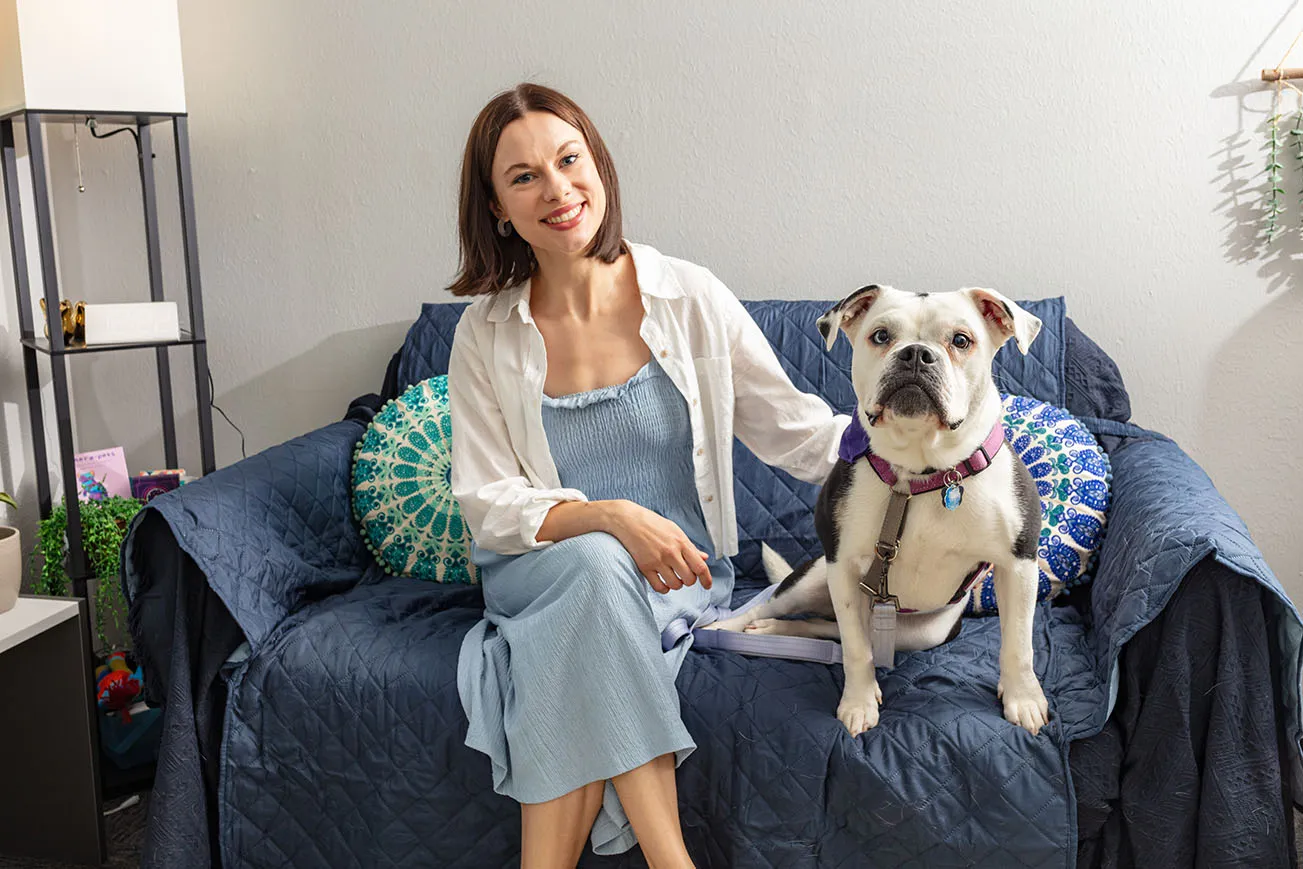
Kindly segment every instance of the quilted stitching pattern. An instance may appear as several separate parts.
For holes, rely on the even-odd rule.
[[[256,650],[276,625],[310,598],[344,590],[376,566],[350,516],[350,471],[353,446],[364,430],[360,424],[344,420],[272,448],[176,490],[155,498],[145,509],[156,509],[170,524],[179,544],[199,565]]]
[[[399,391],[430,377],[447,373],[449,357],[456,325],[468,303],[424,303],[418,318],[409,329],[400,356],[397,374]]]
[[[850,738],[833,715],[842,684],[840,668],[715,653],[690,654],[678,682],[685,722],[700,748],[678,773],[685,830],[701,865],[859,867],[870,853],[887,865],[1058,866],[1074,822],[1058,730],[1080,714],[1062,700],[1096,695],[1093,668],[1081,665],[1082,626],[1074,610],[1041,608],[1036,637],[1037,670],[1054,691],[1055,734],[1036,739],[1003,721],[995,692],[998,625],[992,620],[971,621],[952,645],[908,657],[883,677],[884,715],[879,727],[859,740]],[[518,811],[512,801],[492,793],[487,759],[462,745],[467,727],[456,691],[456,660],[462,636],[480,615],[479,590],[388,579],[319,601],[292,616],[233,680],[225,748],[223,847],[227,865],[374,865],[378,850],[385,865],[464,867],[513,866],[518,858]],[[584,865],[639,866],[635,854]]]
[[[1037,739],[1004,722],[995,696],[999,627],[995,620],[970,621],[954,643],[905,657],[881,678],[886,700],[880,727],[854,740],[833,716],[841,685],[841,668],[712,652],[691,654],[678,678],[684,719],[701,748],[680,770],[681,809],[689,844],[701,865],[723,867],[843,867],[878,865],[1070,866],[1075,819],[1066,771],[1067,741],[1097,732],[1107,713],[1107,683],[1121,645],[1158,614],[1190,565],[1207,554],[1272,590],[1280,600],[1276,639],[1297,740],[1300,621],[1238,520],[1203,473],[1170,440],[1097,420],[1088,425],[1116,440],[1113,512],[1092,594],[1096,623],[1087,625],[1072,608],[1039,607],[1035,635],[1036,667],[1047,689],[1053,720]],[[345,421],[291,441],[152,501],[248,635],[253,652],[231,677],[219,807],[221,840],[227,865],[512,867],[518,858],[518,809],[491,792],[488,759],[463,747],[466,724],[455,687],[455,663],[461,637],[481,613],[480,589],[382,577],[349,518],[348,470],[361,425]],[[816,488],[746,464],[739,452],[739,515],[751,545],[768,538],[790,557],[814,553],[808,511]],[[795,380],[845,409],[851,399],[843,359],[823,354],[810,335],[820,303],[750,303]],[[1046,323],[1038,355],[998,360],[999,387],[1062,405],[1061,302],[1050,300],[1033,309]],[[460,306],[428,305],[411,331],[400,361],[404,385],[442,372]],[[645,866],[636,852],[618,858],[585,860],[584,866]],[[735,603],[758,586],[742,577]]]
[[[1158,435],[1129,441],[1111,455],[1114,478],[1108,532],[1101,550],[1099,568],[1091,590],[1092,611],[1097,619],[1090,637],[1098,675],[1108,677],[1124,644],[1161,611],[1191,567],[1209,555],[1243,576],[1256,579],[1276,595],[1281,615],[1282,683],[1297,719],[1300,666],[1298,612],[1264,561],[1239,516],[1223,500],[1206,474],[1171,440]],[[1095,734],[1103,725],[1108,710],[1100,707],[1079,736]],[[1295,720],[1292,738],[1298,743],[1300,723]]]

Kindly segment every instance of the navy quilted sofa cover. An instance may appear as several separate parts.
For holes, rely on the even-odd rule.
[[[1158,615],[1192,566],[1208,557],[1263,587],[1276,612],[1274,646],[1289,746],[1299,745],[1300,619],[1238,519],[1195,463],[1171,440],[1121,421],[1084,419],[1111,451],[1114,505],[1087,607],[1041,605],[1035,624],[1035,667],[1049,698],[1053,722],[1036,738],[1004,721],[996,694],[999,631],[996,619],[968,619],[957,639],[933,651],[901,655],[896,669],[879,672],[885,701],[879,727],[855,739],[834,718],[843,678],[840,667],[698,651],[690,654],[678,679],[684,719],[700,748],[679,771],[681,814],[687,840],[699,867],[1073,866],[1076,855],[1076,805],[1068,761],[1070,742],[1099,733],[1112,709],[1122,646]],[[478,589],[386,577],[378,570],[349,515],[349,466],[363,424],[347,419],[268,450],[150,503],[239,625],[248,644],[230,664],[218,793],[217,833],[226,866],[352,866],[507,867],[518,861],[519,813],[514,803],[491,792],[488,760],[462,745],[466,726],[454,682],[459,643],[483,607]],[[810,513],[818,489],[765,466],[737,444],[736,485],[741,544],[737,603],[760,587],[759,545],[768,541],[791,560],[819,553]],[[813,324],[824,302],[746,302],[795,382],[845,412],[853,405],[846,341],[825,353]],[[1063,300],[1024,303],[1046,323],[1027,358],[1005,347],[995,362],[1000,389],[1068,406]],[[427,304],[410,330],[398,361],[398,387],[444,372],[460,304]],[[586,854],[581,866],[643,866],[637,850],[613,859]],[[136,582],[129,559],[124,561],[128,592]]]

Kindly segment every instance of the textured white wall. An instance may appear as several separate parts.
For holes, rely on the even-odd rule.
[[[833,297],[868,280],[933,291],[983,283],[1017,297],[1065,294],[1071,315],[1118,360],[1131,391],[1138,423],[1171,433],[1199,460],[1241,515],[1295,599],[1303,600],[1303,470],[1297,432],[1303,425],[1303,308],[1297,228],[1270,252],[1257,246],[1264,120],[1272,102],[1257,73],[1276,62],[1303,24],[1298,3],[1052,4],[1001,0],[946,8],[912,2],[550,3],[492,0],[477,3],[185,0],[181,20],[207,318],[217,402],[245,429],[250,453],[340,417],[353,395],[378,389],[385,362],[424,300],[439,300],[455,268],[455,180],[464,136],[477,109],[497,91],[526,78],[557,86],[585,105],[609,143],[621,174],[628,236],[709,266],[743,297]],[[97,300],[146,298],[137,176],[127,137],[80,143],[88,192],[78,197],[70,133],[51,135],[67,296]],[[135,467],[162,463],[151,357],[147,354],[75,365],[81,448],[124,443]],[[184,464],[197,469],[189,367],[175,350]],[[14,413],[17,353],[0,346],[6,420]],[[158,142],[161,202],[171,205],[174,187],[171,143]],[[238,436],[216,417],[219,464],[239,459]],[[1289,218],[1298,228],[1300,174],[1291,158],[1287,167]],[[183,272],[174,254],[165,266],[170,291],[179,294]],[[174,215],[168,210],[163,242],[179,242]]]

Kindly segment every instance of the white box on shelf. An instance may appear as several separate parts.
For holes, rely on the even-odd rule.
[[[180,339],[179,321],[176,302],[159,302],[95,304],[85,304],[85,341],[87,346],[95,345],[163,341],[176,341]]]

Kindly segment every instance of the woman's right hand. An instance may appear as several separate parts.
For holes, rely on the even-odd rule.
[[[706,563],[709,556],[697,549],[678,525],[655,512],[631,501],[619,501],[608,531],[622,543],[653,590],[661,594],[693,584],[700,578],[703,588],[710,589],[713,581]]]

